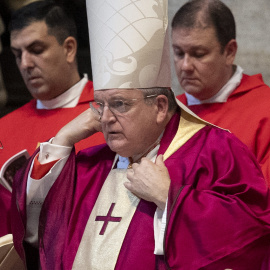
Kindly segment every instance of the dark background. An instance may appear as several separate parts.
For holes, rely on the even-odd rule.
[[[15,59],[10,49],[10,38],[8,30],[8,25],[12,11],[8,7],[4,0],[0,0],[0,13],[4,22],[6,30],[1,37],[3,47],[3,51],[0,55],[0,64],[1,64],[4,82],[8,95],[8,100],[6,105],[4,108],[0,108],[0,117],[1,117],[23,105],[29,101],[32,98],[27,89],[16,65]],[[90,80],[92,78],[90,56],[89,40],[85,0],[63,0],[57,1],[54,2],[60,3],[67,7],[73,15],[78,29],[78,55],[77,53],[79,73],[87,73]]]

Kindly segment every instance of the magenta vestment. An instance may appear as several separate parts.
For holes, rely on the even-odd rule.
[[[153,218],[157,207],[152,203],[141,200],[131,222],[122,246],[115,269],[141,270],[162,269],[181,269],[186,270],[231,268],[235,270],[244,270],[269,269],[262,267],[262,263],[267,264],[266,258],[269,245],[270,224],[269,192],[258,165],[253,155],[238,139],[228,132],[212,126],[205,126],[165,161],[171,178],[171,184],[168,200],[167,228],[165,235],[165,256],[157,256],[153,255],[154,245]],[[111,168],[115,154],[105,145],[100,145],[82,151],[75,157],[74,151],[70,156],[65,167],[53,186],[45,200],[40,217],[39,237],[39,248],[40,260],[42,269],[71,269],[85,226],[100,190]],[[13,229],[15,246],[20,256],[24,258],[23,240],[26,221],[25,206],[26,197],[25,192],[27,175],[30,167],[29,162],[16,178],[16,188],[13,194]],[[159,153],[164,153],[178,129],[179,115],[175,114],[167,126],[160,144]],[[34,256],[30,253],[30,263]]]
[[[5,188],[5,187],[0,184],[0,237],[5,235],[11,233],[10,220],[10,210],[11,196],[11,192]]]

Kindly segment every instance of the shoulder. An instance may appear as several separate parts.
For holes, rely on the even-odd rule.
[[[185,162],[183,157],[193,156],[194,161],[199,158],[200,159],[212,160],[219,156],[233,155],[233,153],[245,153],[250,156],[252,155],[245,144],[240,141],[236,136],[227,130],[208,124],[210,125],[206,125],[195,133],[192,137],[188,139],[186,143],[179,148],[172,156],[173,159],[179,157],[181,161]]]
[[[185,94],[183,93],[184,94],[177,95],[176,98],[185,105],[187,105],[187,99]]]
[[[206,135],[205,142],[211,144],[209,145],[215,144],[219,150],[220,151],[226,151],[226,149],[222,149],[222,146],[230,145],[234,145],[235,147],[244,149],[244,151],[249,151],[246,145],[237,138],[234,134],[227,130],[214,126],[209,125],[205,127]]]
[[[238,159],[239,162],[243,162],[239,158],[240,155],[246,156],[250,159],[257,163],[253,154],[243,142],[238,139],[235,135],[228,131],[215,126],[207,125],[193,136],[192,140],[188,143],[191,145],[187,148],[194,147],[196,148],[196,144],[198,144],[197,149],[198,147],[198,155],[202,155],[207,159],[215,159],[215,157],[222,157],[226,159],[230,156],[232,160]]]
[[[230,96],[227,102],[239,102],[240,108],[247,106],[249,107],[244,108],[249,110],[247,111],[252,111],[255,109],[260,109],[265,107],[267,108],[269,107],[270,91],[270,87],[266,84],[264,82],[261,74],[252,75],[252,76],[244,74],[240,84]],[[252,104],[252,106],[249,105]]]
[[[258,176],[263,180],[260,167],[258,162],[255,156],[248,148],[246,144],[241,141],[233,134],[228,131],[219,128],[214,126],[207,126],[201,130],[201,134],[198,134],[198,138],[202,137],[201,142],[201,147],[197,155],[197,161],[203,166],[207,163],[209,168],[213,168],[209,171],[221,173],[225,175],[229,172],[232,173],[231,177],[237,177],[237,173],[245,171],[250,173],[250,177],[254,177],[255,180]],[[236,173],[234,176],[233,173]],[[196,143],[196,139],[194,143]]]
[[[32,113],[36,111],[36,101],[37,100],[33,99],[24,105],[11,112],[4,116],[0,119],[1,122],[5,122],[12,121],[19,118],[23,117],[23,114],[31,112]]]
[[[188,142],[166,161],[166,166],[167,166],[171,176],[175,187],[179,187],[186,184],[188,185],[192,185],[198,189],[208,189],[215,185],[221,184],[222,186],[233,183],[237,185],[245,185],[249,183],[258,182],[258,184],[265,188],[265,181],[263,178],[260,167],[255,157],[245,144],[244,144],[231,133],[227,131],[211,125],[204,127],[193,136]]]
[[[240,84],[237,89],[248,90],[252,90],[258,88],[263,88],[268,91],[270,91],[270,87],[266,84],[264,83],[263,79],[262,74],[258,74],[252,75],[243,74],[243,76]]]
[[[88,102],[87,103],[94,100],[94,95],[93,82],[88,80],[86,84],[85,85],[80,97],[79,104],[82,103]]]

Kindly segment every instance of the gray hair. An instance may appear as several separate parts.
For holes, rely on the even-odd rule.
[[[143,93],[144,97],[151,95],[157,95],[155,96],[161,95],[165,95],[168,99],[169,108],[168,109],[170,112],[176,110],[176,109],[178,106],[175,99],[175,96],[171,88],[167,87],[155,87],[151,88],[140,88],[139,91],[140,89]],[[145,102],[149,104],[155,103],[154,102],[154,100],[152,99],[145,99]]]

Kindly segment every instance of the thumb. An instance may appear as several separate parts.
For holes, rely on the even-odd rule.
[[[127,181],[128,182],[125,182],[123,183],[126,189],[131,190],[131,183]]]
[[[165,159],[162,157],[164,156],[160,154],[156,159],[156,160],[155,164],[159,166],[165,166],[163,159]]]

